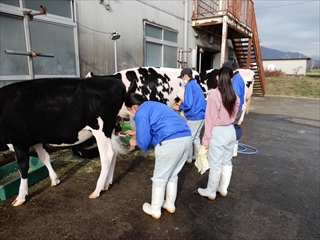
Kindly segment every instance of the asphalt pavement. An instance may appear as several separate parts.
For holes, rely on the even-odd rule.
[[[154,163],[152,150],[146,153],[137,151],[128,158],[121,157],[117,159],[113,186],[94,200],[88,198],[96,183],[100,169],[99,157],[93,160],[76,158],[70,150],[60,154],[60,165],[57,159],[54,165],[61,180],[61,184],[51,189],[49,177],[30,187],[27,201],[21,206],[12,208],[11,203],[16,196],[0,202],[0,239],[160,239],[316,239],[320,239],[319,210],[319,144],[320,103],[319,99],[309,99],[266,96],[252,98],[249,112],[245,117],[242,125],[243,135],[239,142],[248,149],[240,153],[233,160],[233,174],[226,198],[218,196],[214,202],[197,195],[196,188],[206,186],[208,173],[201,175],[193,164],[186,164],[179,175],[178,194],[176,202],[176,212],[171,214],[163,210],[161,218],[156,220],[142,212],[142,204],[151,200],[151,180]]]

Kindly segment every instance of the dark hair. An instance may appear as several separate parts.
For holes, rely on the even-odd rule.
[[[185,75],[186,75],[190,78],[192,79],[193,77],[193,73],[191,69],[189,68],[186,68],[182,69],[180,76],[183,77]]]
[[[144,102],[148,100],[143,96],[143,95],[135,93],[130,93],[130,95],[129,93],[125,99],[125,106],[128,107],[132,107],[132,105],[140,105]]]
[[[207,83],[208,90],[213,89],[215,89],[217,87],[218,83],[216,77],[217,75],[218,77],[219,69],[214,69],[214,70],[207,74],[208,75],[208,79],[206,83]]]
[[[225,107],[230,117],[234,112],[234,107],[237,98],[232,86],[231,81],[231,80],[233,76],[233,72],[231,68],[227,67],[222,67],[219,71],[219,75],[218,88],[221,94],[223,106]]]
[[[222,66],[223,67],[228,67],[232,69],[233,70],[237,69],[236,68],[234,63],[230,61],[226,61]]]

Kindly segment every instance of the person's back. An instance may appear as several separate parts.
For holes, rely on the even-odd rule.
[[[186,84],[185,86],[184,99],[179,105],[174,107],[175,110],[182,110],[192,134],[192,139],[195,150],[191,149],[186,163],[192,163],[192,159],[195,159],[198,152],[201,146],[200,139],[200,133],[202,129],[204,121],[206,105],[206,101],[204,95],[201,88],[198,84],[193,78],[192,74],[192,70],[189,68],[184,68],[181,72],[180,76]]]
[[[163,141],[172,139],[191,135],[190,130],[188,126],[184,120],[178,114],[165,104],[153,101],[146,101],[141,104],[135,114],[134,119],[136,123],[136,127],[137,131],[136,134],[138,146],[143,150],[146,151],[148,150],[150,143],[154,146]],[[143,131],[139,131],[139,129],[143,129]]]
[[[229,185],[233,166],[232,163],[232,154],[234,145],[236,141],[236,133],[233,124],[237,113],[240,100],[234,91],[231,84],[231,80],[233,76],[233,72],[231,68],[227,67],[222,67],[219,71],[218,90],[209,95],[207,106],[205,120],[205,131],[202,139],[202,143],[205,148],[208,149],[207,156],[210,169],[206,188],[198,188],[198,192],[202,197],[207,197],[211,200],[215,200],[216,196],[216,192],[219,192],[221,196],[226,197],[227,195],[227,189]]]
[[[147,151],[151,143],[154,147],[155,159],[154,169],[152,179],[152,194],[151,203],[147,202],[143,204],[142,209],[145,213],[158,220],[161,216],[161,209],[164,208],[170,213],[175,213],[175,202],[177,194],[178,178],[178,174],[182,168],[187,158],[192,145],[191,132],[185,121],[179,115],[166,105],[158,102],[148,101],[141,95],[134,93],[130,93],[125,100],[125,105],[128,111],[134,115],[134,120],[136,123],[136,131],[129,130],[124,133],[132,136],[136,134],[137,139],[132,142],[136,141],[138,145],[143,151]]]
[[[190,79],[186,85],[185,88],[184,99],[182,103],[180,105],[180,109],[183,110],[185,116],[187,120],[200,120],[204,119],[206,103],[204,95],[199,85],[194,79]]]
[[[244,104],[245,86],[244,81],[242,77],[238,71],[235,71],[232,80],[232,86],[235,92],[239,98],[240,100],[240,104],[239,109],[242,109],[242,105]]]
[[[238,141],[242,135],[242,129],[241,129],[239,121],[244,113],[243,109],[243,105],[245,100],[245,85],[244,80],[238,71],[235,70],[235,67],[233,63],[229,61],[228,61],[223,64],[224,67],[228,67],[232,69],[234,74],[232,78],[232,86],[234,91],[239,98],[240,99],[240,103],[236,118],[234,123],[235,129],[237,133],[237,140],[235,145],[234,146],[233,157],[237,157],[238,147]]]

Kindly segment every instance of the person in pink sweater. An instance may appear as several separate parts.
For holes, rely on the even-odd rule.
[[[211,200],[215,200],[217,191],[223,197],[227,196],[227,189],[231,180],[233,148],[236,142],[236,133],[233,125],[238,111],[240,100],[234,91],[231,82],[233,75],[232,69],[227,67],[223,67],[219,70],[218,77],[218,88],[208,96],[204,122],[205,128],[204,134],[202,140],[202,145],[208,150],[209,174],[207,186],[206,188],[198,188],[198,192],[202,197],[207,197]]]

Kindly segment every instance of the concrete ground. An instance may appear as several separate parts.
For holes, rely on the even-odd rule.
[[[320,100],[266,96],[267,97],[254,97],[251,101],[249,114],[245,116],[243,127],[243,136],[239,142],[254,147],[259,151],[255,154],[238,154],[238,157],[233,159],[233,174],[226,199],[219,196],[213,201],[200,197],[196,192],[197,187],[206,187],[208,172],[201,175],[195,166],[186,164],[179,175],[178,196],[176,202],[176,211],[173,215],[163,210],[160,220],[156,220],[145,214],[141,209],[143,202],[151,202],[151,179],[154,163],[153,152],[142,153],[140,150],[127,157],[118,158],[112,187],[95,200],[87,198],[95,187],[100,169],[99,157],[91,160],[74,157],[70,150],[61,151],[53,164],[62,182],[59,186],[52,188],[48,177],[29,188],[29,195],[24,205],[12,208],[11,203],[16,196],[0,202],[0,239],[160,239],[311,239],[320,239],[319,208],[319,142]]]

